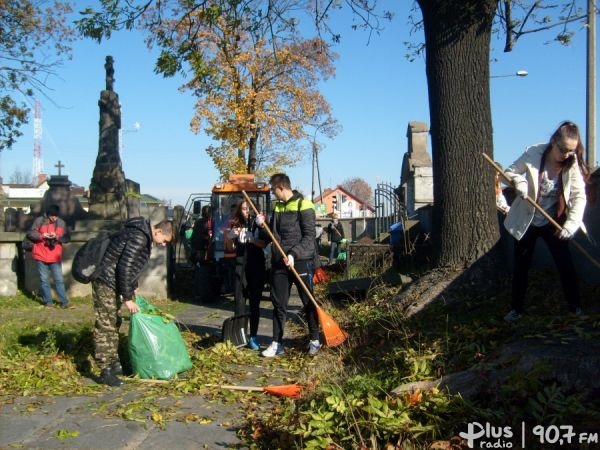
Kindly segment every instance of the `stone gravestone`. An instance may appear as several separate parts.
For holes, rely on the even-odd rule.
[[[10,207],[5,210],[3,215],[4,221],[4,231],[9,232],[17,231],[19,218],[19,213],[14,207]]]
[[[75,227],[75,222],[87,219],[89,216],[88,212],[83,209],[78,199],[71,190],[72,183],[67,176],[62,173],[62,169],[65,167],[60,160],[55,166],[58,170],[58,175],[51,175],[48,181],[48,188],[39,204],[33,207],[29,216],[26,220],[25,229],[28,229],[34,218],[45,213],[47,207],[53,204],[58,205],[60,210],[60,216],[72,231]]]
[[[129,179],[126,179],[126,184],[127,188],[126,195],[126,202],[128,214],[129,218],[141,216],[141,195],[140,184]]]
[[[101,92],[99,103],[100,112],[99,131],[99,148],[90,188],[89,207],[89,212],[98,219],[113,220],[126,220],[128,215],[125,195],[126,191],[126,182],[119,152],[119,131],[121,127],[121,115],[118,95],[113,91],[114,77],[113,57],[107,55],[105,64],[106,76],[106,89]]]
[[[404,156],[401,171],[401,186],[405,193],[406,209],[408,216],[411,217],[415,215],[417,210],[433,203],[433,182],[432,161],[427,151],[427,138],[429,131],[427,124],[421,122],[411,121],[408,126],[407,132],[408,144],[408,149]]]

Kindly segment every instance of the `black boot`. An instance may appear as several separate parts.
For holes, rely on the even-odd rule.
[[[110,370],[113,375],[122,375],[123,373],[122,365],[121,365],[120,361],[114,361],[109,367]]]
[[[101,384],[103,384],[114,387],[119,387],[123,385],[123,381],[113,374],[110,368],[102,369],[98,382]]]

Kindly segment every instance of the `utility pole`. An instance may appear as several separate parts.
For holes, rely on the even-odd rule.
[[[323,202],[322,197],[322,193],[320,173],[318,158],[318,144],[313,141],[312,146],[313,153],[312,158],[313,163],[312,166],[312,184],[311,188],[312,192],[312,201],[314,201],[315,195],[315,170],[316,170],[319,192],[319,196],[321,204]]]
[[[591,170],[594,170],[596,166],[596,115],[596,13],[595,0],[588,0],[587,9],[587,62],[586,85],[586,138],[587,158],[586,163]]]

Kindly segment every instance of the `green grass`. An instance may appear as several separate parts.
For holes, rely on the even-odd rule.
[[[257,411],[271,408],[271,398],[261,393],[230,391],[219,388],[222,384],[257,385],[284,384],[297,381],[297,374],[302,373],[304,365],[312,363],[299,349],[289,349],[285,358],[266,360],[248,349],[239,349],[228,343],[219,342],[217,336],[199,335],[187,330],[181,332],[193,365],[184,378],[177,377],[166,383],[153,383],[128,376],[119,396],[104,400],[104,394],[111,392],[111,388],[98,384],[94,380],[99,371],[93,360],[93,310],[91,298],[72,298],[70,309],[46,308],[21,293],[16,296],[0,298],[0,303],[5,307],[0,327],[0,403],[8,404],[16,397],[29,397],[33,400],[22,412],[26,413],[39,409],[39,403],[54,396],[74,396],[83,395],[97,397],[90,405],[100,416],[121,418],[129,421],[154,422],[163,428],[173,420],[202,424],[211,419],[182,412],[178,406],[178,398],[192,395],[204,397],[206,401],[230,406],[237,413],[241,407]],[[165,313],[175,315],[186,307],[185,303],[164,299],[152,299],[150,303]],[[127,347],[128,313],[125,312],[121,332],[119,353],[125,369],[129,367]]]

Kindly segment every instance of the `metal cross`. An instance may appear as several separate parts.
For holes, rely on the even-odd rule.
[[[61,176],[61,168],[62,168],[66,167],[61,163],[60,159],[58,162],[59,163],[53,166],[58,168],[58,176]]]

